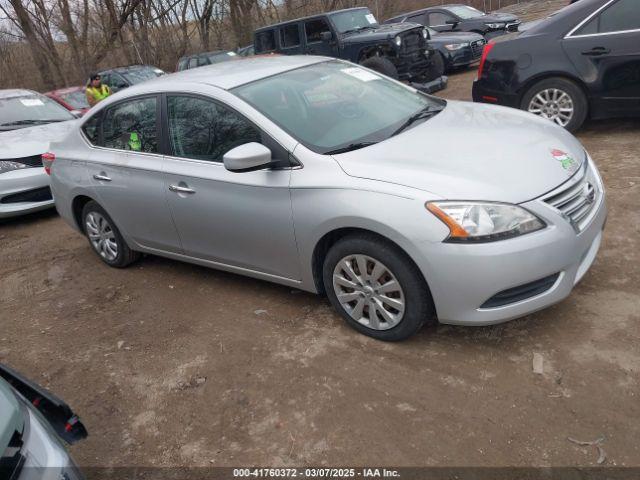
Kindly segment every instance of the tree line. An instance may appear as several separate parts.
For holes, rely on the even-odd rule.
[[[172,72],[179,57],[189,53],[216,50],[231,50],[251,44],[253,31],[256,27],[320,12],[359,6],[368,6],[381,20],[394,14],[431,5],[446,3],[442,0],[0,0],[0,88],[30,88],[42,91],[69,86],[83,84],[90,73],[102,68],[142,63],[154,65]],[[510,0],[487,0],[468,0],[464,2],[486,10],[515,2]]]

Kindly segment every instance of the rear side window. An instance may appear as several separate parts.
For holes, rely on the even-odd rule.
[[[258,53],[274,51],[276,49],[275,32],[274,30],[267,30],[256,34],[256,39],[255,48]]]
[[[584,35],[600,33],[609,33],[632,30],[640,30],[640,9],[638,4],[638,0],[620,0],[610,6],[581,28],[576,34],[579,35]]]
[[[322,33],[331,31],[328,23],[325,19],[321,18],[321,19],[312,20],[305,23],[305,31],[307,43],[322,42]]]
[[[193,57],[189,59],[189,60],[188,69],[195,68],[198,66],[198,61],[197,57]]]
[[[286,25],[280,29],[280,43],[283,48],[287,48],[296,47],[300,45],[300,36],[298,24],[294,24],[290,25]]]
[[[188,59],[181,59],[178,64],[178,66],[177,70],[180,71],[185,70],[187,66],[188,62]]]
[[[103,143],[105,147],[110,148],[140,152],[153,153],[158,153],[157,128],[157,102],[156,97],[149,97],[128,101],[118,104],[108,109],[103,115]]]
[[[447,25],[447,21],[451,21],[454,20],[453,16],[444,13],[438,12],[434,12],[429,14],[429,26],[442,26]]]
[[[95,145],[99,145],[99,134],[100,120],[101,114],[99,113],[94,115],[85,122],[82,127],[82,130],[87,138],[91,144]]]
[[[168,117],[170,142],[173,155],[177,157],[217,162],[221,162],[224,154],[235,147],[252,142],[262,143],[261,133],[243,117],[234,111],[209,100],[191,96],[168,96]]]
[[[422,13],[408,17],[405,21],[408,22],[413,23],[417,23],[423,25],[427,23],[426,15],[425,13]]]

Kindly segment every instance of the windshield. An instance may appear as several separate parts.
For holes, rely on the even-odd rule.
[[[122,74],[127,80],[131,85],[134,85],[160,76],[165,74],[165,72],[157,68],[151,67],[147,67],[143,68],[139,68],[122,72]]]
[[[80,110],[89,108],[89,105],[87,101],[86,96],[84,91],[79,90],[61,95],[61,97],[66,103],[70,105],[75,109]]]
[[[368,70],[340,61],[330,61],[297,69],[235,88],[232,91],[313,151],[324,154],[349,147],[353,149],[364,147],[363,143],[377,143],[390,137],[419,112],[427,110],[435,112],[439,111],[446,105],[443,100],[427,96]]]
[[[471,19],[486,15],[483,12],[472,7],[466,6],[452,6],[447,8],[450,12],[456,15],[462,19]]]
[[[345,33],[378,26],[378,23],[375,17],[367,8],[363,9],[351,10],[332,14],[330,17],[335,27],[339,33]]]
[[[71,120],[76,118],[64,108],[56,102],[49,98],[39,94],[34,93],[15,97],[0,99],[0,130],[9,130],[41,124]]]

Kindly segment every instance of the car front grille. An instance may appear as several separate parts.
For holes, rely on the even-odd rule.
[[[424,48],[424,39],[421,32],[415,31],[410,31],[402,36],[402,54],[409,55],[419,52],[420,50]]]
[[[32,156],[18,158],[14,158],[2,159],[2,161],[14,162],[23,164],[29,167],[42,167],[43,165],[41,155],[36,155]]]
[[[483,38],[482,40],[478,40],[474,42],[471,42],[471,47],[472,55],[473,59],[481,57],[484,45],[486,44],[486,42]]]
[[[602,189],[596,176],[592,169],[587,165],[582,176],[578,181],[572,182],[570,186],[560,188],[544,199],[545,203],[551,206],[560,212],[572,225],[577,233],[582,232],[591,221],[596,206],[600,201],[602,194]]]
[[[50,188],[48,186],[8,195],[0,199],[0,204],[8,204],[29,202],[34,203],[52,200],[52,194]]]

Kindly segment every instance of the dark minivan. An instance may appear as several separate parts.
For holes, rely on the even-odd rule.
[[[428,44],[427,40],[429,35],[425,28],[416,24],[404,24],[380,25],[368,8],[352,8],[294,20],[258,29],[254,34],[255,54],[262,54],[275,52],[288,55],[310,54],[344,59],[364,66],[396,79],[413,83],[415,87],[427,91],[436,91],[446,86],[446,77],[442,77],[444,66],[441,59]]]
[[[571,131],[578,129],[588,117],[595,119],[640,115],[640,0],[580,0],[557,12],[524,32],[504,37],[485,47],[473,93],[474,101],[504,105],[522,109],[551,120]]]

